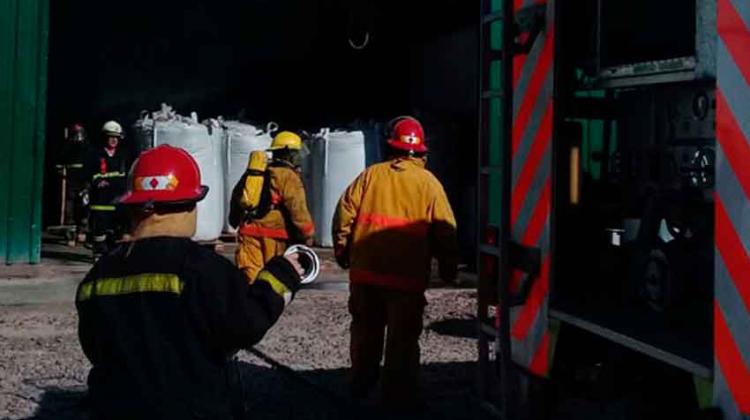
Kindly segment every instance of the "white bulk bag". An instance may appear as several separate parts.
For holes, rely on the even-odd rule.
[[[224,191],[222,153],[223,131],[215,121],[207,125],[198,122],[197,114],[193,113],[190,118],[178,117],[164,121],[154,120],[153,137],[153,146],[166,144],[184,149],[195,159],[200,169],[202,184],[209,187],[208,196],[197,205],[197,230],[193,239],[199,241],[210,241],[219,238],[221,234],[224,220]]]
[[[312,189],[315,195],[312,212],[316,227],[315,241],[318,245],[328,247],[334,246],[331,233],[333,216],[340,197],[348,186],[365,168],[365,145],[363,132],[359,131],[348,132],[344,131],[336,131],[330,132],[325,128],[314,140],[310,158],[313,185]]]
[[[141,112],[141,117],[133,124],[133,143],[137,154],[154,147],[154,141],[153,130],[155,121],[161,121],[163,122],[173,120],[178,118],[177,113],[168,105],[162,102],[160,110],[151,113],[145,110]]]
[[[248,124],[241,123],[237,121],[223,121],[225,142],[224,201],[224,232],[234,233],[236,230],[229,225],[228,220],[232,190],[246,170],[249,156],[252,151],[266,150],[270,147],[272,140],[271,134],[279,128],[274,122],[268,124],[265,131]]]

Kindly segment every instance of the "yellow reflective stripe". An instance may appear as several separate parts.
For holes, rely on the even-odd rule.
[[[258,276],[256,280],[264,281],[268,283],[274,291],[276,293],[283,298],[285,298],[285,295],[291,293],[291,292],[284,283],[277,279],[271,272],[267,271],[262,271]]]
[[[117,278],[105,278],[95,281],[91,281],[81,285],[77,298],[78,301],[84,301],[96,296],[114,296],[137,293],[171,293],[181,295],[184,286],[183,282],[176,274],[150,273],[141,274]]]
[[[126,173],[118,172],[108,172],[106,173],[98,173],[93,175],[93,179],[95,180],[100,179],[123,177],[127,176],[127,174]]]
[[[89,210],[100,211],[114,211],[116,210],[116,206],[112,205],[91,205]]]

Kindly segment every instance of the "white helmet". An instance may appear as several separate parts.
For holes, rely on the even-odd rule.
[[[102,126],[102,131],[105,136],[110,136],[122,138],[124,137],[122,126],[118,122],[114,121],[108,121]]]

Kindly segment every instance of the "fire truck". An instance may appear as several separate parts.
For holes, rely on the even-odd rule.
[[[601,360],[616,365],[621,354],[636,354],[654,366],[692,378],[694,386],[680,394],[678,389],[662,390],[730,420],[750,417],[750,149],[750,2],[741,0],[482,0],[480,14],[480,83],[478,245],[479,388],[482,399],[506,418],[517,418],[531,406],[542,404],[533,384],[549,383],[581,354],[599,351]]]

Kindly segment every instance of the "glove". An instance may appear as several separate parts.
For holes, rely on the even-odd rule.
[[[299,254],[295,253],[287,255],[283,255],[292,265],[298,274],[301,276],[304,274],[304,269],[300,263],[299,262]]]
[[[82,189],[78,194],[79,199],[83,206],[88,206],[90,202],[89,193],[88,189],[86,188],[87,189]]]

